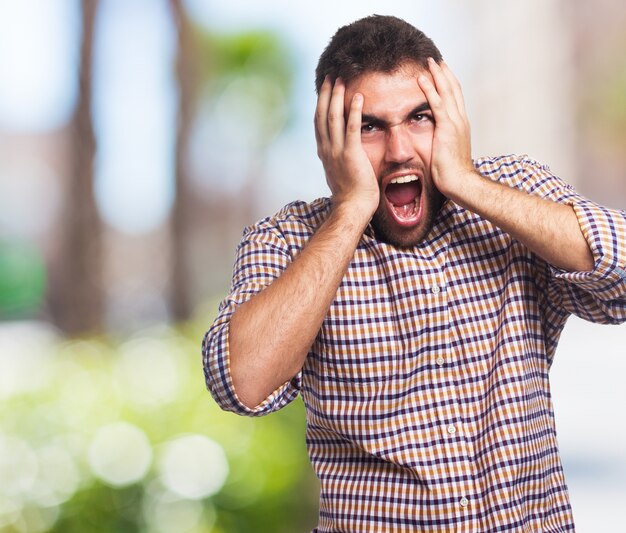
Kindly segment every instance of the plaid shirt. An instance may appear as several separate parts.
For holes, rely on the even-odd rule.
[[[308,452],[321,484],[319,524],[315,532],[410,532],[418,531],[493,532],[497,531],[560,532],[575,529],[557,446],[548,375],[562,327],[571,313],[595,322],[614,323],[626,321],[626,213],[608,210],[583,198],[546,168],[526,157],[509,156],[475,161],[483,176],[573,207],[596,262],[593,272],[567,273],[554,268],[489,222],[447,200],[425,242],[410,249],[399,249],[377,240],[370,227],[365,231],[301,372],[252,410],[237,399],[228,370],[228,321],[238,305],[255,295],[283,272],[315,232],[331,208],[328,198],[308,204],[298,202],[246,229],[238,251],[231,289],[203,343],[205,378],[212,394],[221,407],[244,415],[263,415],[280,409],[301,393],[306,407]]]

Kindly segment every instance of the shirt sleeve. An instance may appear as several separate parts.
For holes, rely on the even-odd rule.
[[[575,213],[583,235],[589,246],[593,256],[594,268],[588,272],[568,272],[546,264],[547,294],[548,304],[556,311],[566,314],[574,314],[589,321],[608,324],[618,324],[626,321],[626,212],[602,207],[579,195],[572,187],[553,175],[548,168],[528,158],[523,158],[524,174],[523,187],[530,192],[572,207]]]
[[[279,231],[266,220],[254,226],[246,229],[242,240],[238,247],[231,286],[229,295],[220,303],[217,317],[205,336],[202,344],[203,366],[207,387],[215,400],[222,409],[242,415],[255,416],[265,415],[278,410],[294,400],[298,395],[301,384],[301,372],[274,391],[262,402],[254,408],[249,408],[240,401],[234,389],[230,373],[228,340],[230,320],[237,307],[251,298],[275,280],[285,270],[292,260],[288,247]]]

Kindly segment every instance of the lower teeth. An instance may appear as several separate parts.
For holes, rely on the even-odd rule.
[[[405,218],[412,216],[416,213],[416,207],[415,202],[401,206],[394,206],[396,212],[400,217]]]

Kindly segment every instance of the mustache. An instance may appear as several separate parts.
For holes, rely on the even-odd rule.
[[[379,181],[381,181],[390,175],[399,172],[412,172],[423,176],[425,170],[423,165],[410,164],[404,163],[393,163],[384,168],[380,173],[379,177]]]

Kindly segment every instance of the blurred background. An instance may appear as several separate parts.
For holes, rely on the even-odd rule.
[[[200,0],[0,0],[0,532],[121,532],[192,533],[308,531],[317,521],[317,484],[306,457],[303,408],[300,400],[272,417],[252,421],[219,411],[204,388],[199,345],[228,287],[235,248],[244,226],[296,199],[311,200],[327,193],[311,127],[315,101],[313,73],[318,56],[338,27],[373,12],[401,16],[432,36],[463,85],[472,125],[474,156],[524,152],[543,162],[587,196],[612,208],[626,208],[626,4],[619,0],[528,0],[524,2],[430,0],[345,1],[289,2],[285,0],[206,2]],[[616,531],[626,493],[626,433],[619,405],[625,405],[626,326],[601,327],[573,319],[566,328],[552,372],[559,438],[579,531]]]

